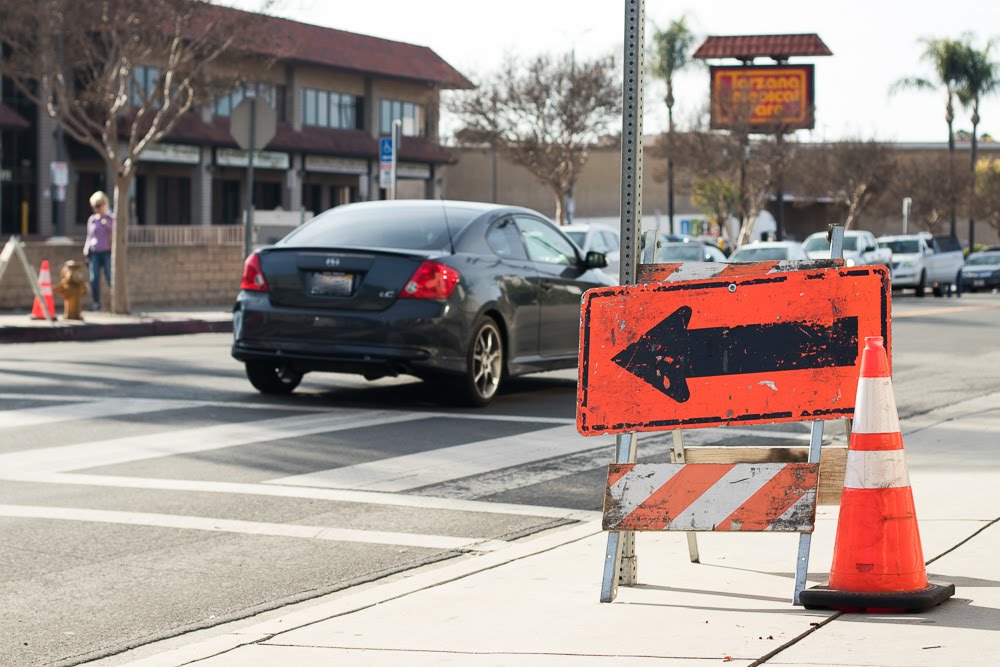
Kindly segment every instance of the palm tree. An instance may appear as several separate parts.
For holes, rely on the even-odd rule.
[[[954,182],[954,160],[955,144],[953,128],[954,114],[954,101],[959,83],[963,79],[968,50],[963,40],[922,38],[921,41],[925,47],[921,59],[932,64],[935,73],[936,81],[918,77],[909,77],[898,80],[890,89],[890,94],[905,89],[936,90],[943,86],[947,95],[947,101],[945,118],[948,126],[949,170],[949,190],[952,194],[949,203],[951,230],[952,237],[957,234],[956,205]]]
[[[972,130],[970,158],[969,249],[973,248],[975,235],[973,211],[974,207],[978,137],[977,130],[980,120],[979,111],[980,99],[1000,89],[1000,64],[992,61],[990,52],[992,44],[988,43],[981,51],[967,44],[964,62],[964,71],[956,92],[961,105],[971,111]]]
[[[668,157],[667,171],[668,187],[668,214],[670,222],[670,231],[674,233],[674,202],[673,151],[672,140],[674,129],[673,112],[674,101],[672,76],[691,62],[691,54],[696,38],[687,26],[686,17],[682,17],[672,21],[666,30],[655,30],[653,37],[653,45],[655,49],[653,75],[662,79],[666,82],[666,95],[665,100],[668,112],[668,139],[667,143]]]

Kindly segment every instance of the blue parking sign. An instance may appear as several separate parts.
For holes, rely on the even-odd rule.
[[[393,149],[392,147],[393,141],[391,137],[380,138],[379,146],[380,162],[385,163],[390,163],[392,160],[392,153]]]

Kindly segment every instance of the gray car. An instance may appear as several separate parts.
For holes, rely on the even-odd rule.
[[[504,377],[577,365],[581,295],[587,289],[616,282],[602,270],[607,261],[601,252],[582,253],[550,220],[530,209],[460,201],[389,201],[346,205],[324,212],[270,247],[255,252],[246,261],[234,312],[233,356],[245,364],[247,378],[263,393],[291,393],[306,372],[322,371],[360,374],[370,379],[407,373],[436,383],[439,397],[477,406],[491,402]]]

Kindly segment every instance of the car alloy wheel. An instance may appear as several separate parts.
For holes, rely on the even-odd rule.
[[[281,363],[257,360],[245,361],[246,375],[251,384],[260,392],[266,394],[284,395],[292,393],[301,381],[303,374]]]
[[[492,320],[486,320],[480,327],[475,338],[470,367],[474,389],[478,398],[485,401],[492,399],[498,389],[503,369],[503,349],[502,342],[498,329]]]

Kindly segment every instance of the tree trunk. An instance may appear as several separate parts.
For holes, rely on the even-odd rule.
[[[555,216],[557,224],[561,226],[565,224],[565,206],[564,193],[558,189],[553,188],[553,192],[555,196],[556,208]]]
[[[113,198],[115,203],[115,220],[112,250],[112,260],[111,311],[116,314],[128,314],[130,309],[127,280],[128,226],[130,217],[129,196],[130,187],[134,174],[132,170],[120,171],[116,164],[114,173],[116,174]]]

